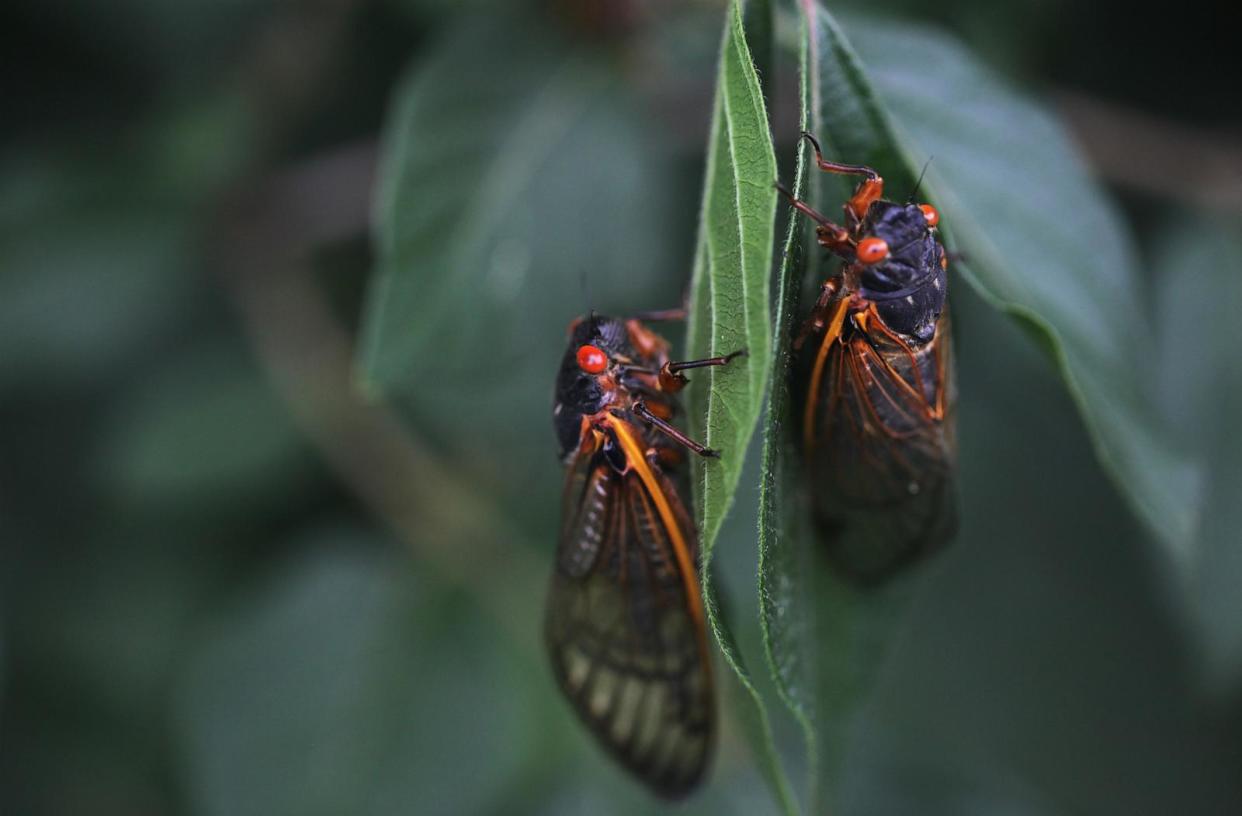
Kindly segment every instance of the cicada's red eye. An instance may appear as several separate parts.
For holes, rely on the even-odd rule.
[[[875,264],[889,257],[889,248],[886,241],[877,237],[867,237],[857,242],[856,255],[858,262],[867,265]]]
[[[929,227],[935,227],[939,224],[940,217],[936,208],[929,204],[920,204],[919,207],[923,214]]]
[[[592,374],[601,374],[608,368],[609,361],[607,356],[602,350],[595,346],[587,344],[580,347],[577,352],[577,361],[580,368],[585,372]]]

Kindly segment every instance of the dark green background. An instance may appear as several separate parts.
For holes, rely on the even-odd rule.
[[[461,376],[428,386],[432,409],[395,417],[343,389],[315,342],[327,326],[343,349],[354,340],[371,259],[364,223],[370,164],[389,95],[404,68],[462,14],[489,14],[487,2],[269,3],[62,0],[6,3],[0,14],[0,98],[6,100],[0,158],[0,809],[11,814],[621,813],[661,809],[596,751],[557,696],[537,638],[560,485],[550,422],[515,428],[488,384],[509,383],[522,401],[548,396],[557,360],[472,356],[444,363]],[[1095,462],[1079,419],[1049,365],[1011,324],[955,285],[960,346],[963,542],[934,565],[854,738],[842,795],[845,813],[1045,814],[1228,813],[1242,811],[1242,701],[1235,686],[1205,692],[1152,550]],[[869,3],[869,10],[944,25],[1019,86],[1054,102],[1071,93],[1236,146],[1240,131],[1235,37],[1205,3],[1185,3],[1154,20],[1118,3]],[[559,333],[590,297],[611,311],[671,304],[688,275],[720,9],[710,2],[641,15],[630,29],[562,3],[532,4],[522,19],[590,45],[625,78],[635,128],[656,146],[665,184],[645,192],[664,227],[635,234],[566,234],[566,246],[631,253],[663,269],[577,288],[547,287],[532,331]],[[1148,258],[1167,260],[1190,223],[1235,224],[1239,212],[1196,210],[1189,195],[1116,188]],[[735,731],[726,729],[710,785],[684,809],[704,813],[768,813],[773,807]],[[744,640],[751,645],[755,479],[746,476],[718,553]],[[294,285],[277,274],[272,246],[304,248]],[[390,421],[414,442],[395,459],[372,426]],[[527,202],[554,232],[566,202]],[[796,766],[796,737],[783,720],[777,733]],[[512,339],[503,332],[481,345],[503,353]],[[520,461],[495,458],[495,448],[525,452]],[[778,132],[778,156],[792,157],[792,145]]]

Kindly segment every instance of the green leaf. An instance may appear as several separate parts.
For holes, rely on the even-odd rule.
[[[747,350],[748,355],[720,368],[707,368],[688,393],[692,426],[697,436],[722,453],[720,460],[696,460],[695,472],[703,550],[708,554],[733,499],[747,447],[762,407],[770,364],[771,328],[769,308],[770,274],[773,253],[776,164],[761,91],[743,34],[740,10],[736,2],[730,9],[722,47],[720,69],[708,153],[701,224],[691,289],[688,356],[696,358]]]
[[[966,803],[944,800],[955,789],[981,803],[1014,781],[1013,800],[1026,798],[1049,814],[1230,813],[1239,797],[1234,767],[1216,763],[1223,749],[1214,727],[1231,707],[1211,709],[1195,698],[1185,635],[1172,624],[1168,594],[1157,580],[1142,528],[1099,466],[1073,402],[1041,349],[1006,315],[994,309],[966,285],[953,292],[960,367],[960,484],[962,530],[958,540],[929,566],[927,580],[860,715],[851,741],[845,798],[837,812],[894,813],[966,813]],[[927,807],[884,807],[883,792],[902,793]],[[1123,725],[1154,704],[1159,702],[1140,735]],[[995,813],[1009,812],[994,800]]]
[[[1059,124],[1037,106],[1019,97],[951,39],[925,30],[860,21],[856,27],[860,59],[832,16],[822,10],[819,17],[838,68],[824,78],[826,96],[849,100],[850,105],[824,106],[826,129],[850,134],[848,160],[872,163],[886,176],[892,198],[907,196],[922,162],[933,156],[922,187],[939,208],[953,248],[967,258],[955,269],[991,303],[1020,319],[1038,337],[1056,362],[1089,430],[1099,458],[1137,514],[1157,534],[1174,566],[1183,570],[1189,566],[1200,476],[1193,461],[1173,443],[1153,407],[1153,395],[1142,377],[1154,353],[1143,285],[1132,245],[1115,208],[1090,179],[1084,164]]]
[[[919,581],[900,580],[878,591],[860,591],[836,578],[805,521],[804,493],[793,487],[800,477],[794,413],[789,394],[793,336],[796,331],[802,290],[827,270],[806,219],[791,217],[779,283],[775,369],[764,435],[764,477],[760,492],[758,585],[765,654],[779,693],[802,730],[807,755],[809,812],[823,812],[841,779],[841,764],[856,711],[873,684]],[[817,133],[825,147],[852,161],[874,131],[866,118],[852,119],[853,128],[833,129],[824,125],[827,111],[848,110],[855,102],[840,93],[830,80],[842,70],[840,55],[821,19],[802,19],[799,61],[803,74],[801,127]],[[837,177],[808,173],[809,161],[805,144],[798,153],[794,190],[798,196],[820,200],[847,192]],[[869,152],[867,162],[884,157]]]
[[[1156,324],[1160,347],[1154,370],[1159,373],[1164,414],[1185,444],[1205,462],[1205,491],[1202,520],[1194,542],[1195,559],[1184,592],[1187,614],[1198,649],[1202,678],[1209,693],[1220,698],[1237,693],[1242,675],[1242,553],[1237,532],[1242,528],[1242,467],[1242,445],[1235,425],[1242,414],[1242,370],[1237,366],[1236,321],[1242,310],[1242,230],[1237,225],[1203,219],[1186,220],[1170,225],[1162,235],[1155,266],[1159,283]]]
[[[614,315],[679,304],[685,281],[673,274],[678,225],[667,160],[607,55],[572,43],[529,18],[499,14],[464,17],[427,50],[396,89],[385,129],[380,163],[374,241],[377,260],[365,312],[358,374],[370,391],[381,392],[483,490],[501,499],[515,516],[532,516],[557,506],[561,479],[550,430],[550,390],[570,320],[592,308]],[[541,516],[526,526],[548,529]]]
[[[243,597],[236,608],[220,616],[203,646],[194,653],[176,699],[193,810],[204,815],[489,812],[499,810],[525,759],[522,735],[536,733],[537,724],[511,679],[517,667],[496,641],[495,630],[467,608],[451,609],[428,583],[417,581],[362,534],[344,529],[309,541],[298,561]],[[469,785],[445,785],[445,779],[459,778],[463,768],[471,769]]]
[[[108,378],[125,361],[151,347],[151,336],[176,329],[197,292],[193,269],[191,229],[185,209],[162,201],[156,205],[131,189],[149,184],[139,170],[122,164],[112,175],[84,162],[70,170],[54,168],[36,154],[0,164],[0,283],[6,294],[0,301],[0,346],[8,351],[0,357],[0,379],[54,380],[66,383],[87,383]]]
[[[634,234],[661,233],[662,206],[651,209],[644,195],[662,167],[654,162],[623,101],[613,73],[592,55],[529,25],[503,20],[465,22],[444,36],[426,59],[413,67],[396,92],[384,136],[374,238],[378,261],[367,310],[361,376],[373,388],[412,398],[427,387],[440,392],[465,382],[488,389],[479,376],[480,361],[508,388],[504,368],[541,349],[545,336],[554,337],[554,354],[538,359],[543,368],[562,351],[565,323],[591,306],[610,309],[633,302],[668,275],[658,242],[633,241]],[[547,394],[540,396],[541,413],[547,413]]]
[[[992,303],[1015,315],[1050,349],[1096,440],[1101,459],[1177,555],[1183,550],[1193,478],[1189,464],[1170,448],[1136,376],[1151,349],[1132,250],[1110,205],[1089,182],[1062,132],[1046,115],[1017,98],[953,45],[940,38],[869,21],[858,23],[861,42],[878,70],[869,76],[838,23],[828,12],[809,0],[801,6],[810,15],[798,46],[805,76],[803,126],[817,134],[829,157],[879,168],[892,198],[904,198],[913,188],[926,156],[935,155],[922,189],[941,209],[954,247],[971,261],[967,279]],[[773,389],[765,433],[764,478],[761,495],[759,588],[767,658],[781,696],[803,729],[811,774],[810,810],[823,809],[824,785],[838,782],[845,738],[862,700],[874,684],[921,580],[903,580],[879,592],[860,593],[834,579],[801,523],[800,495],[787,487],[798,479],[788,396],[789,342],[801,292],[821,278],[816,266],[821,255],[808,229],[794,225],[781,276]],[[818,172],[803,180],[804,155],[800,155],[796,189],[824,212],[834,212],[850,184]],[[880,100],[881,92],[894,105],[891,115]]]
[[[212,340],[174,355],[167,365],[113,405],[106,419],[93,470],[102,492],[122,509],[203,514],[210,512],[237,514],[284,496],[305,477],[310,460],[303,438],[277,395],[242,349],[227,341]]]
[[[811,811],[818,800],[818,742],[814,722],[814,693],[804,685],[806,663],[817,653],[809,619],[808,549],[803,545],[802,518],[795,491],[785,489],[797,479],[792,425],[789,421],[791,344],[800,305],[801,281],[808,271],[807,228],[803,220],[791,217],[787,228],[778,278],[774,367],[764,428],[758,528],[758,596],[765,657],[779,696],[793,714],[803,735],[807,759]],[[805,20],[800,20],[798,53],[800,125],[803,130],[814,128],[810,100],[810,53]],[[807,197],[807,149],[798,150],[793,188],[796,197]]]
[[[696,508],[701,535],[701,558],[707,619],[725,658],[744,689],[741,720],[761,770],[786,814],[797,809],[774,745],[765,705],[752,681],[732,632],[722,618],[711,564],[716,537],[736,491],[744,459],[762,406],[770,363],[771,331],[769,307],[770,273],[773,251],[776,165],[761,86],[747,44],[740,3],[734,1],[727,12],[709,143],[699,235],[692,282],[688,332],[689,358],[701,358],[746,349],[749,355],[721,368],[710,368],[692,386],[688,395],[692,432],[709,446],[721,450],[721,459],[694,462]]]

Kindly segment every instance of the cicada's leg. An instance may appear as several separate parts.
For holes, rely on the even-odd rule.
[[[827,324],[830,316],[830,306],[835,300],[841,285],[840,280],[836,278],[830,278],[823,283],[820,294],[815,303],[807,320],[802,325],[793,342],[793,350],[799,350],[809,336],[821,332]]]
[[[660,356],[667,352],[668,344],[666,340],[658,334],[645,326],[639,318],[631,318],[626,320],[626,326],[629,339],[633,348],[641,358],[647,359]],[[636,365],[635,370],[641,370]]]
[[[634,315],[634,318],[640,321],[654,322],[675,321],[686,320],[688,312],[686,306],[679,307],[659,310],[652,310],[639,312]]]
[[[873,168],[861,165],[852,165],[829,161],[823,158],[820,146],[816,139],[808,132],[803,132],[800,136],[813,146],[817,165],[821,171],[846,175],[859,175],[865,177],[845,206],[856,222],[862,220],[871,204],[882,197],[884,181]]]
[[[719,458],[720,453],[693,440],[668,422],[651,411],[645,402],[640,400],[634,403],[632,409],[634,413],[671,439],[697,454],[709,458]]]
[[[855,249],[849,230],[836,224],[805,202],[799,199],[790,191],[778,182],[775,188],[784,195],[795,209],[815,221],[817,241],[822,247],[850,261],[855,260]]]
[[[666,362],[659,371],[658,382],[661,390],[668,393],[675,393],[681,390],[688,383],[688,379],[680,373],[681,371],[704,367],[721,366],[725,365],[734,359],[747,353],[745,349],[741,349],[726,355],[696,360],[673,362]]]

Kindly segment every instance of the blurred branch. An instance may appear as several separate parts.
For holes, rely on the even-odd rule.
[[[464,588],[520,643],[531,646],[537,641],[527,588],[545,581],[544,568],[513,534],[500,547],[494,531],[508,528],[492,506],[441,464],[384,405],[364,403],[353,389],[353,346],[311,273],[309,261],[313,248],[366,232],[378,146],[366,140],[305,161],[289,171],[271,176],[258,158],[254,176],[239,178],[237,188],[222,199],[211,239],[219,275],[266,370],[295,419],[349,491],[406,541],[419,559]],[[260,156],[274,155],[317,99],[322,77],[329,75],[345,52],[357,0],[319,0],[282,9],[252,43],[240,69],[254,109],[260,113]]]
[[[1242,214],[1242,151],[1233,140],[1187,127],[1147,114],[1103,102],[1099,99],[1063,92],[1056,97],[1057,107],[1100,175],[1122,186],[1210,209]]]
[[[280,8],[260,30],[239,64],[239,74],[261,127],[258,133],[261,148],[271,152],[281,143],[286,134],[318,100],[325,79],[343,57],[355,9],[361,0],[310,0]]]
[[[353,390],[353,347],[307,267],[308,254],[313,247],[358,234],[366,230],[376,155],[375,143],[365,142],[316,158],[235,196],[226,206],[215,244],[222,249],[218,267],[259,356],[295,418],[348,489],[410,545],[416,556],[446,577],[468,589],[511,635],[525,643],[534,643],[528,589],[543,582],[545,569],[525,546],[508,535],[502,547],[494,531],[509,528],[493,507],[440,463],[383,404],[365,404]]]

